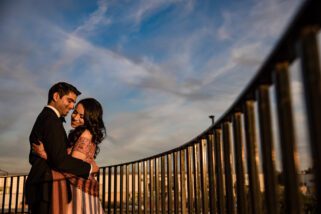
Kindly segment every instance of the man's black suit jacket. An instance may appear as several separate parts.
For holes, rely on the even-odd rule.
[[[37,156],[30,149],[29,161],[32,166],[27,179],[26,186],[26,195],[27,203],[30,204],[36,203],[40,201],[45,201],[49,202],[51,199],[51,193],[52,181],[51,169],[71,173],[77,176],[88,178],[91,166],[87,163],[79,159],[77,159],[67,155],[67,142],[68,144],[67,136],[62,123],[53,110],[47,107],[45,107],[37,118],[30,135],[30,145],[39,141],[43,142],[45,150],[47,154],[47,161]]]

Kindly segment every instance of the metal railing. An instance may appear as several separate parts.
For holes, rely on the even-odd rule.
[[[117,165],[102,167],[98,177],[100,185],[100,196],[104,209],[109,213],[245,213],[301,213],[306,211],[299,188],[298,170],[295,161],[297,157],[295,133],[289,76],[289,67],[296,59],[300,59],[303,80],[308,126],[309,142],[313,164],[313,173],[315,177],[316,192],[313,206],[321,205],[321,89],[320,66],[317,39],[317,34],[320,28],[321,20],[321,1],[315,0],[305,1],[272,52],[260,68],[256,75],[234,103],[217,122],[191,141],[175,149],[147,158],[127,163]],[[22,206],[17,208],[20,195],[13,193],[13,188],[19,190],[19,180],[25,180],[26,176],[10,177],[0,178],[0,187],[7,187],[6,183],[10,180],[10,188],[3,188],[2,199],[2,210],[23,212],[27,210],[21,197]],[[271,86],[275,87],[279,141],[281,152],[281,157],[283,185],[277,181],[275,145],[271,109],[270,90]],[[17,186],[13,187],[14,179],[18,179]],[[262,173],[259,169],[258,163],[262,163]],[[262,150],[259,156],[258,145]]]
[[[0,199],[1,207],[0,205],[1,213],[24,213],[28,212],[28,204],[27,206],[25,202],[24,191],[24,186],[27,176],[25,175],[21,175],[17,174],[19,175],[1,176],[0,177]]]

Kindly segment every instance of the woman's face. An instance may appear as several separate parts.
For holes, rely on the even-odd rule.
[[[84,125],[84,108],[82,104],[77,104],[76,107],[73,112],[71,116],[71,125],[74,129],[75,128],[79,126]]]

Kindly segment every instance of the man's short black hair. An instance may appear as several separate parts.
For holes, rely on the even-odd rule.
[[[70,93],[71,92],[75,93],[78,96],[82,93],[74,86],[65,82],[59,82],[55,84],[50,88],[48,95],[48,105],[53,99],[53,97],[54,93],[58,92],[59,96],[62,97],[65,95]]]

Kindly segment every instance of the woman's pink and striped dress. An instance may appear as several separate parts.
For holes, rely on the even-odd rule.
[[[71,213],[75,214],[80,213],[94,213],[92,214],[100,213],[104,213],[101,202],[98,197],[99,185],[98,181],[92,176],[88,179],[77,177],[70,174],[58,172],[52,169],[53,182],[52,195],[52,203],[51,210],[53,214]],[[78,151],[86,155],[86,159],[84,161],[91,163],[94,159],[96,145],[86,138],[82,137],[74,144],[72,151],[68,151],[69,153],[73,151]],[[68,202],[68,190],[67,185],[70,185],[70,190],[71,200],[72,201]]]

